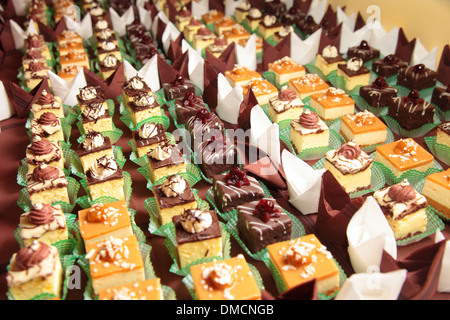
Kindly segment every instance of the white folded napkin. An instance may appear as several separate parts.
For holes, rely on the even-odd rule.
[[[82,38],[86,40],[92,37],[93,35],[92,21],[90,13],[87,13],[83,18],[81,21],[76,21],[71,18],[71,17],[64,15],[64,18],[68,29],[73,31],[80,35]]]
[[[280,155],[280,148],[279,131],[279,127],[277,123],[272,123],[266,114],[263,110],[259,105],[255,105],[252,109],[250,113],[250,143],[255,146],[259,148],[264,152],[277,164],[281,164]]]
[[[376,200],[372,196],[368,196],[361,208],[353,215],[347,227],[348,251],[351,263],[356,273],[365,273],[370,268],[380,266],[383,250],[390,254],[395,259],[397,256],[397,247],[395,238],[393,232]]]
[[[129,6],[131,7],[127,9],[121,17],[112,7],[109,8],[110,16],[111,21],[113,29],[117,32],[119,36],[124,36],[126,32],[126,26],[130,24],[134,21],[135,18],[134,13],[133,6]]]
[[[309,8],[307,15],[311,16],[314,20],[316,23],[320,23],[324,16],[326,12],[328,4],[328,2],[323,0],[313,0]]]
[[[85,87],[87,84],[84,74],[83,68],[78,68],[78,72],[74,79],[69,83],[50,70],[48,71],[48,75],[51,83],[51,87],[54,95],[61,97],[63,104],[68,105],[72,107],[78,103],[76,96],[81,88]]]
[[[356,21],[356,18],[355,13],[352,13],[349,17],[339,5],[336,9],[337,21],[337,25],[341,24],[342,22],[342,25],[347,27],[350,30],[354,30]]]
[[[12,35],[14,41],[15,49],[20,49],[24,47],[24,42],[27,37],[31,34],[36,34],[38,35],[39,33],[36,28],[34,21],[30,18],[28,26],[26,30],[23,30],[14,20],[10,20],[11,30]]]
[[[236,60],[237,64],[246,67],[251,70],[255,71],[257,67],[256,48],[256,34],[252,34],[244,47],[237,43],[235,44]]]
[[[321,190],[322,176],[325,171],[324,169],[316,170],[299,158],[287,150],[285,149],[282,153],[282,163],[286,178],[290,199],[289,197],[289,202],[303,214],[306,215],[316,213],[318,212],[319,202]]]
[[[171,39],[173,41],[177,39],[180,34],[180,32],[175,25],[171,22],[170,22],[168,23],[167,23],[166,27],[162,35],[163,51],[167,54],[170,47],[170,43]]]
[[[158,30],[158,21],[160,20],[166,24],[170,22],[167,16],[164,12],[165,11],[159,11],[152,22],[151,30],[152,32],[153,37],[156,38]]]
[[[243,89],[238,85],[233,88],[231,85],[222,73],[219,73],[217,83],[217,103],[216,112],[219,117],[223,120],[232,124],[238,124],[239,113],[240,111],[240,106],[244,98],[243,93]]]
[[[208,13],[209,11],[209,1],[205,0],[197,0],[199,1],[193,0],[195,1],[191,1],[191,11],[192,15],[198,18],[201,18],[201,16]]]
[[[19,16],[24,16],[27,14],[29,7],[31,3],[31,0],[12,0],[13,5],[15,12],[16,15]]]
[[[137,75],[142,78],[145,83],[150,87],[150,89],[154,92],[160,89],[160,82],[158,68],[158,59],[157,55],[155,55],[145,63],[139,71],[134,68],[129,62],[125,60],[123,61],[125,77],[127,81],[128,80]]]
[[[352,30],[347,27],[349,26],[342,26],[341,32],[340,45],[340,50],[338,50],[342,53],[346,53],[350,47],[357,46],[361,43],[362,39],[363,40],[369,41],[371,39],[369,39],[371,32],[367,25],[366,25],[361,28],[355,31]]]
[[[377,39],[376,41],[372,41],[370,45],[379,50],[380,50],[381,55],[386,56],[386,55],[395,54],[397,43],[398,42],[399,28],[395,27],[385,34]]]
[[[203,93],[204,87],[204,60],[201,54],[201,48],[195,50],[187,41],[183,39],[181,45],[183,53],[188,51],[188,69],[189,79],[194,82],[195,85],[200,88]]]
[[[450,292],[450,240],[448,240],[447,241],[439,229],[435,234],[435,243],[437,243],[441,241],[446,241],[445,249],[444,254],[442,259],[442,263],[439,277],[439,281],[437,291],[440,292]]]
[[[354,274],[347,278],[335,299],[336,300],[397,300],[407,275],[407,270],[405,269],[398,270],[386,273],[366,273]]]
[[[303,65],[313,62],[319,50],[320,41],[321,37],[322,29],[319,29],[303,41],[295,32],[290,32],[291,40],[291,48],[290,50],[291,54],[291,58],[297,62]]]
[[[416,41],[411,60],[411,65],[423,64],[428,68],[432,70],[437,70],[437,47],[434,47],[431,51],[427,51],[427,50],[423,45],[419,39],[416,39]]]
[[[140,22],[145,26],[146,30],[150,30],[152,25],[152,23],[151,12],[143,7],[138,6],[137,8]]]
[[[225,0],[225,16],[231,16],[235,14],[235,12],[236,8],[240,7],[241,3],[245,1],[243,0]]]
[[[2,81],[0,81],[0,121],[4,120],[9,118],[15,113],[10,100],[7,94],[6,90]]]

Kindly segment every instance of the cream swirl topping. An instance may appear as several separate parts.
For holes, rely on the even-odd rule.
[[[101,48],[106,51],[111,51],[115,49],[116,47],[116,46],[113,42],[109,41],[105,41],[101,43]]]
[[[101,103],[93,103],[91,104],[86,106],[83,111],[82,114],[85,118],[92,119],[98,119],[106,114],[106,110],[103,104]]]
[[[262,16],[262,14],[260,10],[256,8],[251,8],[248,13],[250,17],[255,19],[263,17]]]
[[[101,30],[106,29],[108,28],[108,24],[107,20],[101,19],[103,20],[99,20],[96,24],[96,28]]]
[[[334,58],[338,56],[338,52],[336,47],[334,46],[328,45],[323,49],[322,54],[322,56],[326,58]]]
[[[210,213],[206,212],[196,209],[191,209],[184,211],[181,217],[181,224],[184,230],[189,233],[198,233],[203,231],[207,229],[211,226],[212,222],[212,218]]]
[[[186,184],[186,180],[184,179],[179,175],[174,175],[169,177],[164,181],[164,182],[161,187],[163,192],[166,196],[167,197],[176,197],[184,193],[185,190],[187,186]]]
[[[84,140],[83,141],[83,147],[84,149],[89,151],[100,147],[104,144],[105,139],[103,135],[99,132],[95,131],[89,131]]]
[[[133,101],[136,106],[144,107],[147,106],[152,105],[155,101],[154,96],[148,93],[142,93],[144,94],[140,94],[134,97]]]
[[[157,135],[158,133],[157,127],[155,123],[151,122],[146,122],[148,123],[144,123],[139,129],[139,136],[143,139],[148,139]]]
[[[149,152],[148,155],[155,159],[160,161],[165,160],[171,157],[172,153],[172,146],[169,144],[159,144]]]
[[[144,85],[144,84],[141,78],[137,76],[135,76],[129,81],[128,86],[129,87],[135,90],[139,90],[143,89]]]
[[[97,91],[95,87],[91,86],[86,86],[80,90],[80,95],[81,97],[84,101],[88,101],[96,98],[97,94]]]
[[[362,59],[354,57],[347,62],[347,68],[352,71],[357,71],[362,67],[363,63]]]
[[[107,55],[106,55],[102,62],[102,65],[107,68],[113,68],[117,66],[118,62],[118,61],[117,57],[113,54],[109,54]]]
[[[90,169],[89,168],[92,177],[98,179],[102,180],[107,178],[111,176],[117,172],[118,168],[117,162],[111,157],[105,156],[103,156],[95,161],[91,166]]]

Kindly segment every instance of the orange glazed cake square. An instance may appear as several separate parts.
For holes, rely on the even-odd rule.
[[[116,286],[145,280],[144,263],[138,247],[138,242],[135,235],[131,235],[123,238],[114,237],[110,237],[104,240],[94,243],[86,245],[86,257],[89,261],[90,271],[94,293],[97,295],[104,289]]]
[[[213,23],[218,21],[224,18],[224,13],[220,11],[214,9],[212,10],[211,10],[207,13],[202,15],[201,17],[205,23],[206,24]]]
[[[429,169],[433,167],[433,163],[434,157],[416,142],[411,138],[406,138],[395,141],[391,143],[382,145],[377,147],[374,160],[382,164],[386,167],[398,178],[407,171],[413,169],[421,172],[425,172]]]
[[[229,259],[214,261],[209,263],[199,264],[191,267],[191,273],[194,285],[195,292],[197,296],[198,300],[261,300],[261,293],[258,287],[255,279],[243,255],[239,254],[238,256]]]
[[[214,33],[218,36],[219,36],[223,35],[225,31],[230,31],[237,23],[233,18],[229,17],[224,17],[224,18],[218,21],[214,22]]]
[[[78,213],[79,226],[81,235],[86,245],[103,240],[111,236],[118,237],[124,237],[132,235],[131,220],[126,203],[124,200],[106,204],[100,203],[96,204],[90,208],[80,210]]]
[[[278,95],[278,89],[271,83],[265,79],[252,79],[246,87],[243,88],[243,95],[245,96],[249,88],[251,88],[260,106],[261,105],[268,104],[270,99]]]
[[[427,176],[422,192],[422,193],[427,199],[429,204],[448,218],[450,218],[450,169],[447,170],[431,174]]]
[[[372,113],[366,110],[367,111],[346,115],[341,118],[341,123],[340,132],[346,141],[354,141],[361,147],[383,143],[386,141],[387,133],[387,127],[381,120]]]
[[[289,87],[297,92],[297,94],[302,100],[309,96],[320,93],[324,93],[329,89],[329,85],[316,74],[307,74],[300,77],[289,79]]]
[[[229,70],[225,71],[225,76],[228,81],[232,87],[234,87],[238,85],[242,87],[245,87],[251,80],[256,79],[262,79],[262,75],[259,73],[255,71],[251,70],[246,67],[239,65],[235,65],[232,70]]]
[[[272,244],[267,246],[271,261],[272,261],[282,278],[287,290],[290,289],[316,278],[318,293],[322,294],[331,295],[339,289],[339,269],[330,252],[321,243],[313,233],[299,238]]]
[[[278,85],[284,84],[288,82],[292,79],[304,76],[306,71],[304,66],[300,64],[291,58],[287,56],[268,64],[268,71],[275,73]]]
[[[323,120],[328,121],[336,119],[344,115],[354,113],[355,108],[355,104],[353,99],[342,90],[332,87],[331,87],[324,93],[319,93],[311,95],[310,105]]]
[[[164,300],[161,284],[160,278],[156,278],[127,284],[104,289],[100,291],[99,300]]]

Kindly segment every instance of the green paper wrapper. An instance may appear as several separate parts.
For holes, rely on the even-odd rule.
[[[314,61],[308,64],[305,64],[304,66],[308,71],[310,73],[318,75],[321,79],[325,81],[329,81],[329,79],[328,79],[330,75],[335,76],[331,71],[329,75],[325,75],[316,65],[315,67],[315,59]]]
[[[277,289],[280,294],[286,292],[287,288],[282,277],[277,268],[269,257],[263,260],[263,261],[269,270],[272,275],[276,285]],[[339,263],[333,258],[339,270],[339,286],[341,289],[343,285],[347,278],[345,273]],[[317,298],[320,300],[331,300],[336,297],[339,291],[338,291],[329,296],[319,293]]]
[[[127,142],[127,144],[131,147],[131,151],[129,159],[136,164],[141,167],[148,165],[147,157],[146,155],[139,157],[138,158],[138,154],[136,144],[134,140],[132,139]],[[166,134],[167,139],[170,143],[175,144],[175,140],[172,134],[168,132],[165,132]]]
[[[419,128],[412,130],[407,130],[401,127],[397,120],[389,116],[385,115],[381,115],[381,116],[388,127],[395,133],[403,137],[407,137],[414,138],[423,136],[435,128],[440,124],[440,120],[436,114],[434,116],[433,123],[429,123],[425,124]]]
[[[77,203],[77,197],[80,185],[74,178],[70,177],[66,177],[68,184],[68,192],[70,203],[65,202],[61,201],[54,202],[53,204],[57,204],[61,205],[62,211],[66,213],[71,213],[75,207]],[[25,212],[29,211],[31,207],[31,203],[28,191],[26,187],[21,189],[19,193],[19,197],[17,201],[18,206]]]
[[[374,115],[379,116],[386,115],[388,111],[388,107],[387,106],[378,108],[375,108],[371,106],[358,94],[354,94],[350,97],[355,101],[355,105],[361,110],[359,111],[364,111],[366,110],[372,112]]]
[[[206,194],[206,198],[208,201],[213,207],[217,213],[223,220],[227,222],[231,220],[233,217],[237,215],[237,209],[231,210],[227,212],[223,213],[219,210],[215,202],[214,196],[213,187],[212,187],[207,190]],[[265,198],[272,198],[272,196],[268,188],[260,181],[258,181],[263,190],[265,194]]]
[[[350,193],[349,196],[353,198],[366,195],[375,191],[379,190],[385,186],[386,182],[385,176],[383,171],[378,162],[374,161],[371,168],[371,183],[369,189],[362,190]],[[318,170],[324,168],[325,157],[315,163],[311,168]]]
[[[439,107],[435,105],[435,111],[438,116],[442,121],[442,122],[446,122],[450,121],[450,110],[445,111],[443,110]]]
[[[84,209],[92,207],[95,203],[108,203],[120,201],[114,197],[107,196],[103,196],[98,198],[94,200],[91,200],[88,186],[87,179],[81,179],[80,183],[87,194],[78,198],[76,202]],[[131,196],[132,190],[132,180],[130,174],[126,171],[122,171],[123,175],[123,189],[126,201],[128,207]]]
[[[237,213],[227,222],[226,227],[228,231],[234,238],[247,255],[248,255],[252,258],[258,261],[262,261],[268,257],[268,252],[267,248],[263,249],[258,252],[254,253],[250,251],[246,245],[239,236],[239,231],[237,227],[238,218]],[[302,224],[295,216],[291,214],[283,208],[283,211],[290,217],[292,222],[291,239],[295,239],[306,235],[305,230]]]
[[[150,197],[152,198],[147,198],[144,202],[144,207],[149,214],[149,224],[148,231],[152,234],[164,237],[166,236],[165,229],[169,227],[173,223],[168,223],[161,225],[159,218],[159,213],[158,206],[154,197]],[[203,211],[211,210],[209,204],[198,196],[198,190],[192,189],[197,202],[197,208]]]
[[[284,83],[280,85],[281,84],[278,84],[276,79],[276,75],[275,73],[270,71],[267,71],[262,74],[263,78],[270,82],[273,85],[279,90],[284,86],[289,84],[289,82]]]
[[[436,143],[436,136],[432,136],[434,137],[426,137],[424,138],[425,142],[426,143],[428,148],[433,155],[441,161],[448,166],[450,166],[450,147],[449,147],[445,145]]]
[[[150,122],[162,124],[165,130],[169,129],[170,124],[170,120],[168,116],[164,113],[164,109],[160,108],[161,116],[153,116],[141,121],[135,125],[134,124],[131,119],[131,112],[127,107],[122,113],[122,117],[121,115],[120,120],[132,131],[140,130],[139,129],[140,127],[146,123]]]
[[[195,290],[192,276],[189,272],[189,274],[185,276],[182,280],[183,283],[189,292],[193,300],[198,300]],[[257,285],[260,290],[265,290],[262,278],[257,268],[251,264],[249,262],[248,265],[255,280]]]
[[[86,178],[82,164],[78,155],[74,152],[73,152],[70,163],[70,169],[71,173],[82,179]],[[123,156],[122,148],[119,146],[112,146],[114,157],[120,169],[123,169],[126,159],[124,155]]]
[[[187,276],[190,272],[190,268],[191,266],[216,260],[219,260],[231,258],[230,253],[231,249],[230,236],[225,227],[225,224],[219,222],[222,234],[222,257],[217,257],[203,258],[191,263],[183,268],[179,267],[177,259],[178,255],[177,248],[176,235],[175,228],[173,223],[168,224],[168,227],[164,229],[165,239],[165,245],[173,261],[170,271],[175,274],[182,276]]]

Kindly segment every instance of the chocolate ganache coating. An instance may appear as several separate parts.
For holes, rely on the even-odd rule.
[[[15,262],[11,267],[11,271],[23,271],[31,268],[39,264],[43,260],[49,256],[50,252],[50,248],[46,245],[42,243],[33,243],[31,246],[25,247],[20,250],[16,255]]]
[[[53,213],[53,208],[48,204],[42,204],[38,203],[31,209],[30,210],[28,217],[29,222],[35,225],[45,225],[50,223],[55,220]]]

